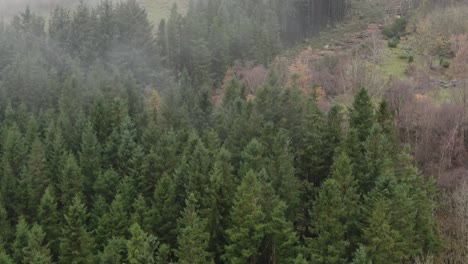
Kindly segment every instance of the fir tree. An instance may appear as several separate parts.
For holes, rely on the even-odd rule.
[[[86,223],[88,216],[86,212],[86,208],[79,195],[76,195],[67,210],[64,217],[64,226],[62,230],[62,234],[60,240],[60,254],[59,263],[84,263],[82,264],[90,263],[94,263],[93,248],[94,250],[94,243],[90,233],[87,229]]]
[[[64,160],[64,163],[61,170],[59,187],[60,193],[60,201],[62,205],[66,206],[70,205],[72,201],[74,196],[83,194],[83,179],[80,168],[76,161],[75,157],[71,154],[67,154]]]
[[[33,225],[28,235],[28,239],[27,244],[23,251],[24,252],[23,263],[45,264],[49,264],[53,263],[50,251],[45,241],[45,233],[39,225]]]
[[[127,243],[127,247],[128,255],[127,259],[130,264],[134,264],[145,263],[150,264],[155,263],[154,257],[155,251],[157,247],[157,243],[156,238],[151,235],[146,234],[140,227],[139,225],[135,223],[130,227],[130,231],[131,237]]]
[[[332,177],[326,180],[320,189],[318,197],[314,204],[313,217],[312,224],[315,237],[311,239],[310,249],[312,253],[312,258],[319,263],[348,263],[351,253],[355,250],[350,250],[353,240],[353,233],[356,229],[356,220],[359,215],[359,202],[360,198],[357,191],[357,185],[352,175],[352,165],[349,158],[343,153],[336,157],[333,167]]]
[[[60,222],[59,217],[57,210],[57,202],[51,187],[47,187],[44,194],[41,199],[39,205],[37,218],[38,222],[45,233],[45,239],[49,244],[53,256],[58,256],[58,247],[60,231],[57,227],[58,227]]]
[[[184,211],[178,223],[178,244],[179,246],[176,254],[181,264],[196,263],[214,263],[212,255],[208,250],[210,234],[208,233],[207,226],[207,221],[199,216],[197,209],[197,201],[194,195],[191,193],[188,197]]]
[[[24,250],[28,244],[29,228],[28,224],[26,222],[25,218],[22,216],[20,216],[18,222],[16,226],[16,237],[14,241],[12,246],[13,252],[13,259],[14,259],[16,263],[22,263],[23,257],[24,259],[25,254]]]
[[[374,108],[369,95],[366,89],[361,88],[355,97],[352,108],[350,111],[350,127],[357,130],[358,138],[360,142],[364,142],[370,134],[372,127],[374,123]]]
[[[79,163],[82,171],[83,177],[83,185],[85,192],[85,197],[91,197],[92,193],[92,186],[96,179],[100,173],[101,165],[101,152],[100,145],[94,132],[91,122],[88,122],[84,129],[82,134],[80,154],[79,155]]]
[[[256,175],[253,171],[249,171],[244,177],[240,185],[237,190],[231,215],[231,223],[230,227],[227,231],[228,243],[225,249],[226,252],[224,258],[227,263],[247,263],[245,262],[255,263],[259,256],[259,252],[265,233],[263,220],[265,216],[259,201],[261,194],[261,185]]]
[[[154,195],[154,202],[151,209],[152,223],[152,230],[162,242],[171,245],[175,245],[176,235],[176,224],[179,217],[179,209],[177,203],[177,196],[175,183],[171,177],[165,174],[161,179],[157,185]]]

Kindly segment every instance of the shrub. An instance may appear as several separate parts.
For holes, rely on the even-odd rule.
[[[405,31],[408,22],[406,19],[402,18],[397,18],[394,22],[393,24],[385,26],[383,29],[382,33],[389,39],[402,36]]]
[[[439,65],[445,68],[449,68],[451,63],[449,63],[451,62],[447,60],[442,58],[441,60],[440,58]]]
[[[408,63],[410,63],[414,62],[414,56],[412,55],[411,54],[408,58]]]
[[[395,37],[391,39],[388,42],[388,46],[391,48],[396,48],[398,45],[400,41],[399,38]]]

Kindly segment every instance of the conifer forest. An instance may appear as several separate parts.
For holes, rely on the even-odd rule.
[[[6,1],[0,4],[0,128],[0,264],[172,264],[459,264],[468,263],[468,105],[468,1],[462,0],[161,0],[39,1]],[[23,10],[10,15],[14,7]]]

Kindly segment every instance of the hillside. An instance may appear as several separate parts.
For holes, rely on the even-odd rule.
[[[0,25],[0,263],[15,264],[121,263],[270,264],[279,263],[426,264],[465,263],[468,255],[468,195],[468,0],[418,0],[198,0],[194,7],[181,0],[123,0],[114,5],[109,3],[74,7],[75,1],[60,2],[67,6],[42,19],[58,1],[37,0],[31,7],[39,13],[24,12],[12,22]],[[3,11],[13,12],[21,3],[3,0]],[[173,4],[178,4],[178,12],[170,12]]]

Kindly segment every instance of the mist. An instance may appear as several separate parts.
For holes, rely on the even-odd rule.
[[[46,15],[57,6],[72,7],[78,4],[80,2],[77,0],[0,0],[0,18],[7,19],[12,17],[22,11],[28,6],[34,11],[42,15]],[[84,0],[85,4],[91,5],[95,4],[99,2],[99,0]]]

